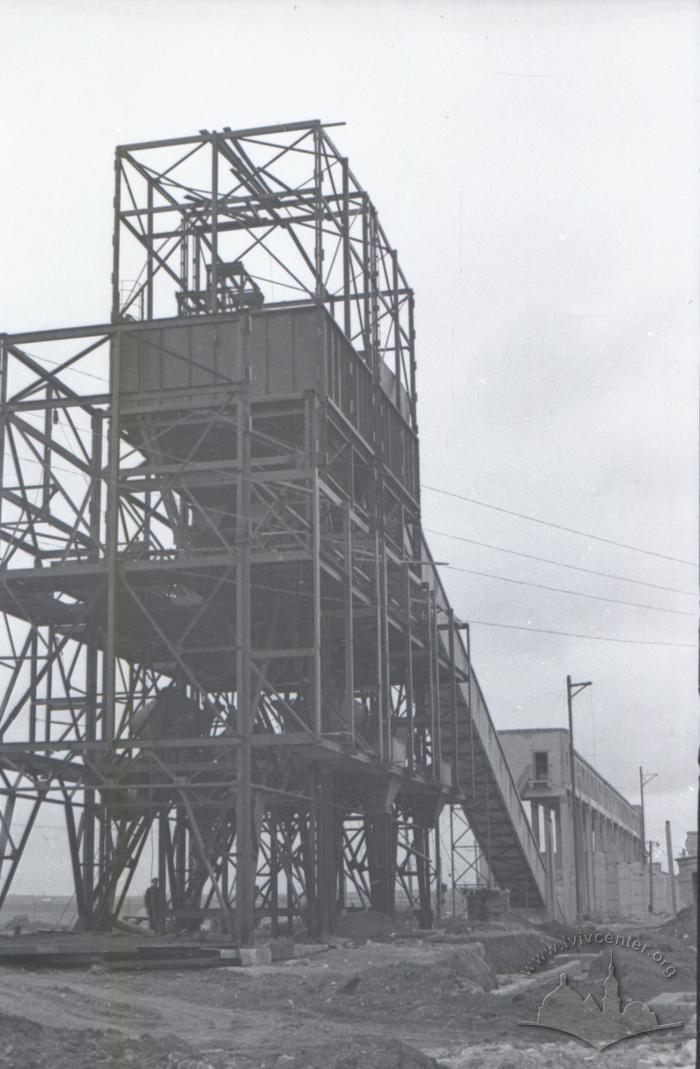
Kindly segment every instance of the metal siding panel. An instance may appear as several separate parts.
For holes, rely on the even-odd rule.
[[[162,359],[163,355],[161,350],[163,335],[161,330],[143,332],[141,336],[141,378],[143,391],[147,392],[160,389],[162,378]]]
[[[248,341],[251,373],[251,394],[257,397],[264,396],[270,392],[270,352],[268,334],[268,319],[253,318],[250,336]],[[238,335],[239,352],[242,345],[242,323]],[[237,376],[240,377],[240,369]]]
[[[189,347],[186,329],[171,328],[162,332],[161,342],[163,349],[161,365],[160,386],[165,390],[189,385]]]
[[[120,357],[119,376],[120,388],[121,392],[137,392],[141,386],[140,376],[141,370],[140,347],[137,340],[131,336],[125,335],[122,342]]]
[[[269,358],[269,371],[270,393],[275,394],[293,393],[294,374],[291,366],[292,360],[292,318],[287,314],[271,316],[268,321],[268,337],[267,342]]]
[[[194,327],[188,328],[189,340],[189,346],[191,357],[191,380],[193,387],[201,385],[208,385],[211,381],[211,375],[206,365],[206,361],[202,359],[202,355],[195,343],[194,335],[196,328]]]

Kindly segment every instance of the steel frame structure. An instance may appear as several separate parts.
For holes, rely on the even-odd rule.
[[[239,131],[226,130],[117,148],[112,322],[97,326],[0,336],[0,609],[3,614],[0,720],[0,905],[9,890],[42,805],[63,807],[80,925],[107,927],[122,906],[146,843],[156,839],[157,866],[174,924],[186,928],[214,908],[225,930],[245,945],[260,914],[269,914],[274,928],[301,912],[314,932],[332,930],[349,886],[374,907],[392,913],[400,886],[426,926],[439,906],[438,818],[445,801],[464,806],[493,872],[525,904],[540,906],[546,877],[471,666],[469,654],[421,533],[412,294],[371,203],[319,121]],[[17,830],[17,802],[30,814]]]

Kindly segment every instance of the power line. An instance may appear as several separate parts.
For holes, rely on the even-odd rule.
[[[696,649],[695,644],[689,643],[661,642],[650,640],[639,640],[606,636],[595,636],[564,632],[556,630],[521,626],[476,620],[468,620],[469,624],[534,632],[555,635],[619,643]],[[250,588],[254,590],[264,590],[270,592],[290,595],[296,598],[303,597],[314,597],[311,593],[293,591],[287,588],[250,582]],[[208,572],[183,571],[177,574],[217,579],[223,584],[236,585],[236,579],[220,577]],[[339,597],[330,599],[339,603],[343,600]]]
[[[696,592],[609,573],[524,552],[443,531],[422,527],[424,533],[440,536],[530,560],[532,560],[575,571],[658,590],[675,593],[696,598]],[[59,471],[86,479],[85,474],[77,469],[70,469],[51,464],[51,471]],[[619,600],[620,604],[652,609],[659,611],[676,612],[680,611],[626,602]],[[43,468],[43,464],[39,460],[22,457],[20,463]],[[216,507],[217,514],[238,519],[238,514]],[[450,566],[453,570],[469,572],[469,569]],[[473,574],[486,576],[488,574],[474,571]],[[599,600],[615,601],[618,599],[607,599],[600,597]],[[543,587],[543,589],[559,590],[559,588]],[[579,595],[579,596],[596,597],[593,595]],[[577,593],[579,592],[559,591],[567,593]],[[495,578],[503,579],[503,577],[491,576]],[[689,612],[680,614],[693,615]],[[166,457],[171,456],[165,452]]]
[[[697,562],[693,562],[623,543],[617,541],[545,520],[488,503],[462,495],[424,484],[421,484],[421,488],[499,512],[510,515],[552,528],[588,538],[624,549],[697,568]]]
[[[453,492],[425,484],[421,484],[422,489],[437,493],[532,522],[569,533],[588,538],[623,549],[698,568],[698,563],[642,548],[610,539],[522,513]],[[76,368],[68,368],[74,373],[106,383],[107,378]],[[27,355],[51,365],[58,366],[60,362],[27,351]],[[633,582],[636,580],[623,580]],[[644,584],[652,586],[655,584]]]
[[[473,619],[468,621],[470,626],[484,626],[552,635],[563,637],[571,637],[594,641],[651,646],[696,649],[695,644],[632,639],[609,636],[590,635],[519,625],[506,624],[498,622],[478,620]],[[296,598],[303,597],[312,597],[312,594],[300,591],[293,591],[287,588],[277,586],[251,583],[250,588],[281,594],[291,595]],[[186,575],[194,577],[215,580],[221,584],[236,585],[236,580],[216,575],[205,571],[197,572],[185,570],[179,570],[177,575]],[[339,602],[343,599],[335,598],[331,600]]]
[[[445,537],[512,555],[594,575],[665,591],[682,594],[696,598],[697,592],[680,589],[622,576],[564,562],[520,551],[516,551],[508,548],[451,533],[423,527],[423,532]]]
[[[484,626],[554,635],[558,636],[579,638],[588,640],[651,646],[659,646],[696,649],[695,643],[688,643],[660,642],[648,640],[639,640],[605,636],[598,636],[564,632],[556,630],[546,629],[478,620],[470,620],[469,625]]]
[[[623,600],[526,581],[462,567],[447,565],[453,570],[518,585],[523,585],[538,589],[617,604],[629,607],[635,607],[653,611],[659,611],[679,615],[693,616],[693,613],[663,607],[630,602]],[[613,575],[574,565],[570,565],[531,554],[527,554],[445,532],[433,531],[431,533],[519,556],[552,564],[558,566],[628,582],[692,596],[691,592]],[[238,514],[219,509],[215,509],[222,515],[229,515],[235,518]],[[39,464],[39,462],[23,458],[25,463]]]
[[[444,565],[452,570],[493,579],[504,582],[527,586],[549,591],[622,605],[630,607],[636,607],[644,609],[694,617],[695,613],[669,608],[629,602],[624,600],[559,588],[484,572],[451,565]]]
[[[630,602],[614,598],[545,585],[452,565],[444,565],[452,570],[509,583],[574,596],[653,611],[665,612],[678,615],[694,616],[694,613],[663,607]],[[523,554],[445,532],[432,531],[431,533],[499,550],[505,552],[571,568],[656,588],[694,596],[689,592],[663,587],[637,580],[624,579],[624,577],[611,576],[578,566],[565,564],[527,554]],[[265,589],[272,592],[278,588],[266,587],[261,584],[252,584],[259,589]],[[234,517],[238,514],[217,509],[217,513]],[[235,583],[231,580],[223,580],[224,582]],[[300,591],[296,596],[305,596]],[[196,573],[204,576],[207,573]],[[213,579],[214,575],[206,576]],[[183,572],[179,574],[194,574]],[[284,591],[279,589],[280,594]]]
[[[64,369],[68,372],[81,375],[106,384],[109,384],[109,377],[102,376],[71,366]],[[63,365],[63,362],[51,359],[43,355],[41,355],[24,350],[25,354],[37,362],[47,364],[58,367]],[[36,386],[42,385],[38,380]],[[86,356],[91,354],[82,354]],[[81,358],[80,354],[77,359]]]

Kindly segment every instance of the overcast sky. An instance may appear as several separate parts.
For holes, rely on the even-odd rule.
[[[318,118],[348,123],[332,136],[371,196],[416,293],[422,482],[506,509],[685,561],[697,560],[698,146],[698,9],[691,1],[425,2],[394,0],[303,2],[105,2],[5,0],[0,10],[3,166],[0,170],[0,331],[106,321],[110,304],[113,145],[198,131]],[[442,574],[457,613],[472,624],[473,657],[496,727],[566,725],[565,676],[595,683],[576,700],[577,748],[633,801],[638,801],[638,765],[659,774],[647,790],[647,833],[662,843],[665,818],[672,822],[677,853],[695,820],[697,568],[610,545],[426,490],[422,500],[426,528],[561,562],[690,592],[683,595],[580,572],[431,534],[434,556],[455,566]],[[600,601],[544,589],[546,585],[614,600]],[[456,567],[521,581],[512,583],[461,572]],[[31,891],[31,872],[15,889]],[[619,605],[620,600],[676,612]]]

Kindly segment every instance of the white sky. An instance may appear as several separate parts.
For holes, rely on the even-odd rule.
[[[0,10],[3,166],[0,170],[0,329],[9,332],[108,319],[114,144],[214,129],[317,118],[347,121],[333,136],[372,197],[416,294],[422,482],[563,525],[693,562],[697,557],[698,146],[698,5],[674,0],[425,3],[412,0],[160,3],[5,0]],[[659,774],[647,790],[648,834],[663,843],[663,821],[671,819],[677,852],[695,820],[696,654],[693,648],[609,643],[473,625],[474,660],[497,727],[565,725],[564,676],[595,682],[576,702],[577,747],[633,801],[638,801],[638,765]],[[621,606],[444,570],[445,583],[461,618],[593,635],[693,645],[697,631],[694,617]],[[697,590],[696,568],[609,546],[425,491],[424,526],[544,557],[687,590]],[[697,599],[576,572],[429,535],[435,556],[461,568],[694,613]],[[32,871],[15,888],[31,891]]]

